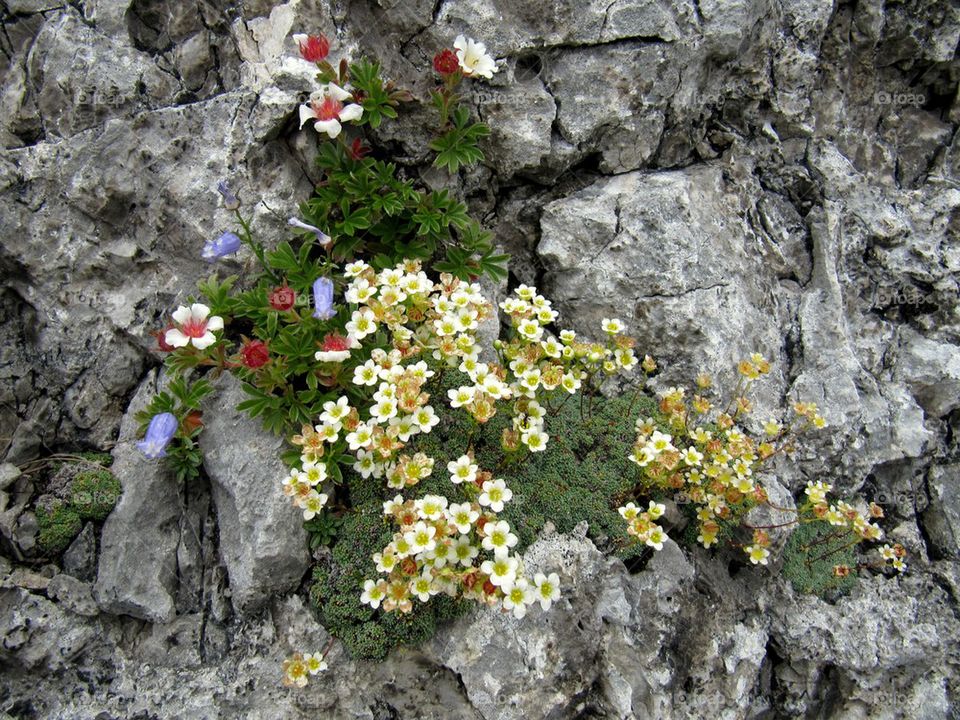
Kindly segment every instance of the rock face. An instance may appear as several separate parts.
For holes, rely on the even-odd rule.
[[[112,469],[122,486],[122,496],[103,526],[95,594],[99,605],[105,612],[129,615],[154,622],[169,622],[175,615],[175,593],[177,585],[177,566],[178,520],[181,510],[180,489],[173,476],[160,461],[146,461],[134,444],[139,435],[134,415],[148,404],[158,389],[154,371],[138,391],[122,424],[119,441],[113,452],[114,458]]]
[[[308,568],[307,536],[300,514],[282,494],[279,481],[288,471],[279,456],[285,445],[283,439],[265,432],[258,422],[235,408],[246,397],[238,380],[226,373],[218,381],[216,395],[205,411],[206,427],[201,439],[205,469],[210,478],[220,533],[220,548],[229,578],[233,605],[239,614],[262,608],[272,597],[296,589]]]
[[[773,0],[479,0],[475,2],[315,2],[107,0],[46,4],[13,0],[3,4],[0,67],[0,461],[18,466],[51,450],[111,449],[124,495],[102,527],[88,524],[58,565],[25,566],[38,552],[33,479],[9,465],[0,466],[0,712],[19,717],[472,718],[849,717],[936,718],[957,716],[960,569],[957,435],[960,431],[960,145],[956,58],[960,9],[936,0],[843,3]],[[317,650],[328,640],[297,592],[308,562],[298,515],[279,494],[279,442],[232,408],[242,391],[225,377],[206,409],[204,477],[186,486],[136,452],[134,414],[158,388],[153,332],[211,268],[197,259],[202,242],[233,226],[213,187],[228,177],[253,217],[254,232],[273,243],[289,237],[285,222],[314,187],[315,137],[297,130],[296,106],[314,86],[312,68],[293,56],[292,32],[326,32],[338,54],[378,56],[390,77],[420,98],[367,139],[378,151],[389,146],[411,176],[459,192],[513,258],[510,282],[535,284],[556,303],[563,325],[593,336],[602,317],[620,317],[662,368],[654,386],[684,383],[703,369],[727,385],[734,360],[757,350],[776,362],[755,400],[764,415],[799,397],[817,401],[829,426],[776,471],[778,505],[790,506],[806,479],[825,479],[858,501],[881,499],[888,535],[909,548],[911,572],[893,581],[864,573],[853,592],[833,603],[795,594],[774,566],[738,571],[727,556],[668,545],[637,573],[602,555],[582,533],[543,536],[527,553],[528,566],[560,569],[565,596],[552,611],[523,619],[481,610],[445,628],[425,647],[398,650],[380,665],[353,662],[335,642],[328,671],[302,692],[278,687],[279,662],[294,650]],[[469,85],[470,102],[492,127],[482,166],[448,179],[433,171],[421,129],[435,120],[426,104],[432,55],[462,33],[486,42],[501,68],[491,81]],[[217,270],[239,273],[248,259],[243,252]]]

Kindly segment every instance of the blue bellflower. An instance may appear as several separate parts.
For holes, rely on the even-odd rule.
[[[320,277],[313,284],[313,290],[315,309],[312,316],[321,320],[328,320],[336,314],[333,308],[333,298],[334,286],[331,279],[324,277]]]
[[[172,413],[166,412],[155,415],[151,420],[144,439],[136,444],[148,459],[158,459],[166,456],[166,448],[177,431],[179,422]]]
[[[318,228],[302,221],[295,217],[291,217],[288,221],[288,225],[314,233],[319,244],[325,247],[329,245],[331,241],[331,237]]]
[[[206,243],[202,252],[202,256],[205,260],[210,261],[236,253],[242,244],[240,238],[235,234],[231,232],[225,232],[217,238]]]

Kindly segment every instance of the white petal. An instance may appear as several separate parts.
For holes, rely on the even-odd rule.
[[[209,307],[201,303],[194,303],[191,307],[191,312],[193,319],[200,321],[206,320],[210,312]]]
[[[363,108],[358,104],[347,104],[339,114],[339,118],[341,122],[356,120],[362,116]]]
[[[172,328],[166,332],[165,337],[166,344],[176,347],[185,347],[189,342],[189,337],[187,336],[178,329]]]
[[[474,71],[477,74],[491,80],[493,74],[497,70],[495,61],[492,58],[485,56],[479,59],[475,66]]]
[[[335,119],[324,121],[317,121],[314,125],[317,132],[326,133],[331,139],[335,139],[340,133],[342,128],[340,122]]]
[[[218,316],[213,316],[209,318],[207,325],[207,329],[210,331],[218,331],[223,329],[224,325],[222,317]]]
[[[293,40],[298,46],[303,43],[307,42],[309,36],[306,34],[293,34],[292,37]]]
[[[216,338],[212,332],[207,331],[204,335],[199,338],[193,338],[192,341],[194,346],[199,349],[204,349],[216,342]]]
[[[342,102],[353,97],[350,93],[337,85],[333,83],[328,83],[325,87],[325,94],[330,97],[331,97],[338,101]]]
[[[466,42],[465,38],[462,34],[458,35],[453,44],[454,48],[461,51],[465,50],[466,46]]]
[[[172,315],[174,321],[179,324],[183,324],[187,322],[191,317],[190,308],[181,305]]]
[[[301,130],[306,122],[315,118],[315,114],[312,106],[308,105],[299,105],[300,125]]]

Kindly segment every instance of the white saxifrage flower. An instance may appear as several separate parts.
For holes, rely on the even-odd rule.
[[[484,481],[482,488],[482,492],[478,499],[479,505],[488,506],[495,512],[502,512],[504,503],[509,501],[513,495],[511,490],[507,488],[503,479],[498,479],[491,481]]]
[[[557,573],[551,573],[547,576],[542,573],[538,573],[534,576],[535,592],[536,600],[540,603],[542,610],[549,610],[552,603],[560,598],[559,577]]]

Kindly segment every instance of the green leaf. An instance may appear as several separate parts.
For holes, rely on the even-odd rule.
[[[477,146],[477,142],[491,133],[489,129],[484,123],[469,124],[469,113],[465,107],[457,107],[453,113],[453,127],[443,135],[430,142],[429,147],[438,153],[433,165],[440,167],[445,167],[452,173],[457,172],[460,166],[475,163],[484,159],[484,154]]]

